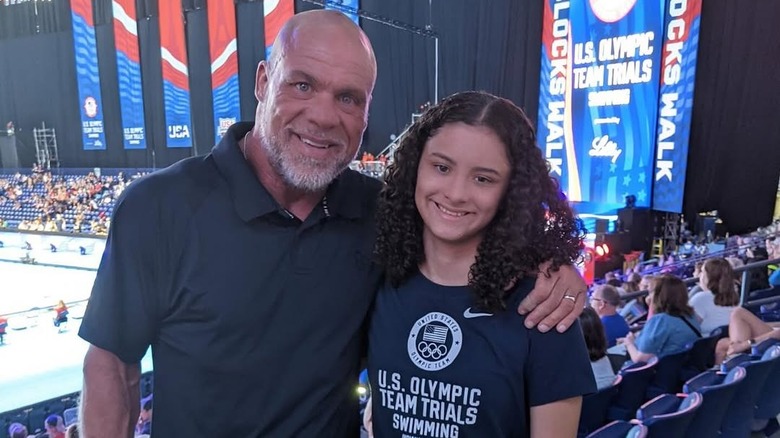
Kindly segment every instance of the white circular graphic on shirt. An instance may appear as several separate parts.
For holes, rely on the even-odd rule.
[[[451,316],[438,312],[431,312],[416,321],[412,327],[408,338],[407,347],[410,360],[419,368],[428,371],[437,371],[445,368],[450,365],[459,354],[462,344],[462,331],[457,322]]]

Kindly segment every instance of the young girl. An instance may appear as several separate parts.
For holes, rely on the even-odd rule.
[[[528,330],[514,308],[532,287],[537,267],[543,260],[553,260],[553,269],[578,257],[581,243],[581,231],[536,145],[532,127],[522,111],[509,101],[482,92],[461,92],[446,99],[418,119],[401,142],[388,171],[378,210],[377,254],[388,280],[378,294],[369,334],[369,375],[372,386],[373,432],[376,437],[563,437],[576,435],[582,395],[596,390],[589,360],[579,325],[563,333]]]

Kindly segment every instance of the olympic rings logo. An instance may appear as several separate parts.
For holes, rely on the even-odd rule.
[[[417,347],[419,353],[423,358],[427,359],[438,360],[447,354],[448,350],[447,346],[443,344],[439,344],[432,342],[427,342],[423,341],[418,344]]]

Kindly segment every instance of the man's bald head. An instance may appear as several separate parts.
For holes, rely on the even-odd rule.
[[[270,59],[259,63],[254,93],[258,100],[255,134],[259,141],[263,161],[257,161],[273,172],[260,170],[260,175],[278,175],[284,186],[297,191],[316,192],[324,190],[348,165],[355,158],[367,125],[368,111],[376,78],[376,61],[368,38],[356,24],[339,12],[319,10],[295,15],[285,23],[275,41]],[[268,185],[276,182],[266,181]]]
[[[321,9],[303,12],[295,15],[288,20],[280,30],[273,44],[268,66],[271,70],[285,54],[289,50],[294,50],[296,46],[308,43],[312,38],[330,40],[342,50],[350,50],[358,52],[364,52],[366,56],[366,66],[372,70],[375,79],[377,70],[375,57],[372,46],[367,36],[358,25],[341,12]]]

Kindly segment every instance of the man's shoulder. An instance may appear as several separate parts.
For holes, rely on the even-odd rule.
[[[143,176],[127,185],[119,200],[119,205],[144,205],[149,209],[156,207],[167,207],[183,206],[207,194],[215,185],[215,178],[219,177],[210,155],[184,159],[168,167]]]
[[[346,169],[339,177],[345,187],[352,191],[353,189],[357,196],[363,196],[375,200],[383,185],[383,183],[376,178],[370,177],[352,169]]]
[[[339,190],[349,197],[350,201],[360,204],[362,210],[366,212],[367,217],[372,217],[376,209],[379,193],[383,187],[383,183],[377,179],[365,175],[351,169],[346,169],[339,177]]]

